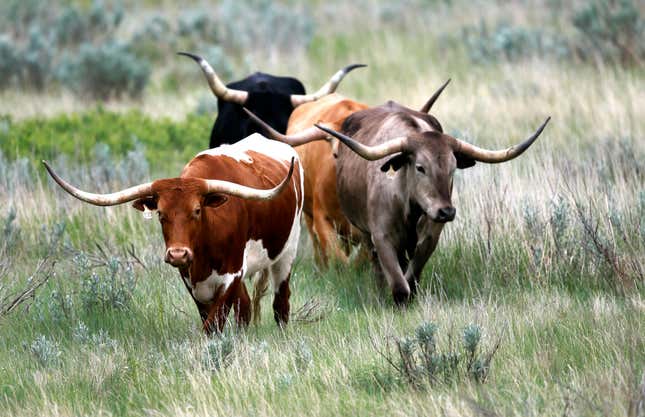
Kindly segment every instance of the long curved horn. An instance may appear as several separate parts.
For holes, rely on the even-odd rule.
[[[508,161],[517,157],[530,147],[534,141],[538,138],[550,120],[549,116],[533,135],[521,143],[506,149],[494,151],[483,149],[458,139],[455,139],[454,151],[470,157],[475,160],[486,163],[499,163]]]
[[[218,180],[205,180],[207,185],[207,193],[218,193],[231,195],[245,199],[258,200],[269,200],[279,195],[288,184],[292,176],[294,169],[294,164],[295,158],[292,157],[288,174],[276,187],[269,189],[258,189],[226,181]]]
[[[143,197],[152,195],[152,183],[147,183],[128,188],[118,192],[107,194],[96,194],[83,191],[73,186],[58,176],[50,166],[47,161],[42,161],[51,177],[67,192],[78,199],[91,204],[99,206],[111,206],[125,203]]]
[[[222,82],[208,62],[203,58],[197,55],[185,52],[178,52],[178,55],[183,55],[191,58],[197,62],[200,66],[211,89],[215,96],[225,101],[232,102],[242,105],[245,103],[248,98],[248,92],[229,88]]]
[[[451,79],[448,79],[428,100],[424,105],[419,111],[423,113],[428,113],[431,109],[435,102],[439,97],[448,84],[450,83]]]
[[[317,140],[324,140],[328,137],[325,133],[315,127],[312,127],[291,135],[286,135],[279,132],[274,129],[247,108],[243,107],[244,110],[253,122],[263,129],[266,135],[271,139],[275,140],[294,146],[298,146]]]
[[[406,137],[395,138],[376,146],[369,146],[361,144],[350,137],[321,125],[315,124],[316,127],[337,138],[353,151],[365,159],[372,161],[380,159],[390,155],[404,151],[408,142]]]
[[[351,70],[358,68],[365,67],[368,65],[360,64],[353,64],[345,67],[335,73],[326,84],[325,84],[316,92],[312,94],[298,95],[291,95],[291,102],[294,108],[305,103],[315,101],[326,95],[333,93],[335,91],[342,80]]]

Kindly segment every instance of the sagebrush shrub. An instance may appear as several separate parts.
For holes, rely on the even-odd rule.
[[[234,349],[234,342],[230,335],[220,334],[209,339],[207,342],[202,355],[202,363],[205,368],[212,371],[216,371],[228,365],[230,357]]]
[[[0,38],[0,88],[6,88],[16,83],[19,87],[41,90],[53,82],[59,82],[64,86],[81,95],[99,99],[118,97],[125,94],[135,97],[139,96],[148,80],[150,64],[130,52],[130,40],[116,41],[115,34],[124,17],[124,10],[118,6],[107,7],[99,0],[95,0],[87,11],[80,7],[67,6],[57,13],[46,7],[42,7],[45,3],[33,6],[27,1],[23,6],[16,3],[8,6],[8,13],[15,17],[6,22],[13,30]]]
[[[617,59],[623,64],[633,64],[642,63],[645,58],[645,43],[642,38],[645,34],[645,21],[641,15],[638,3],[633,0],[594,0],[587,2],[572,15],[572,22],[582,35],[580,52],[583,57],[594,56],[600,56],[604,58]]]
[[[296,370],[301,373],[306,372],[311,365],[313,361],[313,355],[308,345],[305,341],[300,341],[297,346],[295,353],[295,360]]]
[[[569,56],[570,52],[568,44],[565,39],[555,34],[538,29],[532,29],[515,26],[505,23],[500,23],[491,30],[483,20],[479,26],[468,26],[462,29],[462,38],[469,56],[475,62],[495,62],[499,60],[515,61],[534,56],[550,56],[557,59]]]
[[[482,352],[481,342],[482,338],[482,328],[474,323],[466,326],[463,331],[462,341],[460,345],[452,345],[452,335],[448,336],[448,346],[440,347],[437,337],[438,326],[430,321],[422,324],[411,334],[402,336],[395,339],[396,352],[380,352],[396,372],[401,380],[418,388],[439,383],[447,383],[465,378],[481,383],[487,380],[490,370],[491,361],[499,345],[499,341],[486,353]]]
[[[0,35],[0,89],[6,88],[14,82],[21,70],[20,64],[20,60],[16,53],[14,45],[8,35]]]
[[[312,18],[307,12],[297,8],[268,0],[255,0],[243,2],[232,0],[223,0],[218,7],[217,34],[220,42],[241,51],[253,49],[269,52],[275,50],[290,51],[294,49],[304,49],[309,45],[313,37],[314,27],[314,22]],[[240,22],[245,22],[244,28],[240,31]]]
[[[150,65],[129,52],[128,45],[114,41],[110,41],[98,46],[86,43],[81,46],[76,57],[70,58],[59,73],[62,83],[81,95],[101,99],[118,98],[124,95],[135,97],[140,96],[150,76]]]
[[[31,344],[29,348],[31,353],[42,366],[50,366],[55,365],[60,362],[61,351],[58,344],[54,341],[49,339],[43,335],[39,335]]]
[[[93,270],[89,269],[89,261],[83,253],[74,257],[74,261],[78,270],[81,271],[81,284],[79,296],[81,303],[85,310],[91,310],[96,308],[107,309],[124,309],[128,307],[134,293],[136,286],[136,280],[132,265],[123,262],[117,258],[110,259],[105,266],[104,271],[100,271],[96,268]]]

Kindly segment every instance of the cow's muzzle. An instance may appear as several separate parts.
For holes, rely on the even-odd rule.
[[[175,267],[184,267],[188,266],[192,263],[193,259],[193,253],[189,248],[185,247],[172,247],[167,249],[165,257],[165,262]]]
[[[446,223],[454,220],[456,213],[456,209],[452,206],[447,206],[439,209],[433,221],[440,223]]]

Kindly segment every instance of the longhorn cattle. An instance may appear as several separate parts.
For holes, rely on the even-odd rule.
[[[178,178],[162,179],[139,185],[111,194],[93,194],[79,190],[62,179],[44,162],[49,173],[61,187],[78,199],[98,206],[109,206],[134,201],[133,206],[148,215],[153,211],[157,211],[166,246],[165,261],[178,269],[187,289],[196,303],[205,332],[221,331],[233,306],[238,324],[247,325],[253,310],[254,319],[259,319],[259,302],[271,279],[275,294],[273,304],[274,318],[281,327],[289,321],[289,278],[298,243],[303,198],[302,187],[303,175],[297,153],[289,146],[255,134],[237,143],[202,152],[187,164]],[[253,297],[253,309],[243,279],[259,272]]]
[[[351,225],[342,212],[336,190],[336,172],[334,155],[338,142],[333,143],[315,140],[324,138],[328,135],[313,126],[317,122],[335,130],[340,130],[346,118],[357,111],[367,109],[367,105],[346,98],[338,94],[331,94],[315,102],[307,103],[296,108],[289,119],[286,135],[281,134],[251,112],[244,108],[250,118],[261,126],[265,134],[272,138],[295,146],[305,173],[304,187],[305,197],[303,211],[307,226],[314,245],[316,261],[322,266],[326,265],[330,254],[344,263],[348,263],[347,242],[357,240],[361,233],[352,232]],[[434,93],[421,109],[423,113],[428,113],[437,99],[450,81],[449,79]],[[441,130],[440,124],[433,118],[432,125]],[[339,235],[345,244],[338,239]]]
[[[372,249],[373,262],[378,275],[384,276],[397,304],[404,304],[414,295],[424,266],[435,249],[444,225],[455,218],[456,211],[451,201],[454,170],[472,167],[477,161],[487,163],[501,163],[518,157],[537,139],[550,119],[546,120],[533,135],[523,142],[505,150],[492,151],[480,148],[443,133],[434,118],[424,113],[415,111],[390,101],[384,105],[357,112],[348,117],[343,124],[341,133],[319,125],[321,130],[339,139],[347,146],[339,147],[336,164],[337,190],[342,210],[352,224],[363,232],[366,244]]]
[[[346,74],[354,69],[366,66],[361,64],[350,65],[340,70],[331,77],[329,81],[313,94],[305,94],[305,90],[301,82],[295,78],[274,76],[269,74],[257,72],[244,79],[224,85],[207,61],[200,56],[184,52],[178,54],[189,57],[196,61],[200,66],[212,91],[218,100],[218,114],[211,132],[210,141],[211,148],[225,144],[234,143],[258,131],[257,127],[251,122],[243,111],[242,105],[250,109],[282,134],[286,131],[288,119],[292,111],[300,105],[314,101],[334,92]]]

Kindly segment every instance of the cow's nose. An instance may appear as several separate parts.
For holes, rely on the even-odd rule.
[[[437,215],[436,221],[441,222],[449,222],[453,220],[454,220],[456,213],[456,209],[452,206],[447,206],[439,209]]]
[[[170,264],[173,266],[178,267],[190,265],[193,259],[193,253],[189,248],[185,247],[172,247],[167,249],[165,258],[165,262]]]

